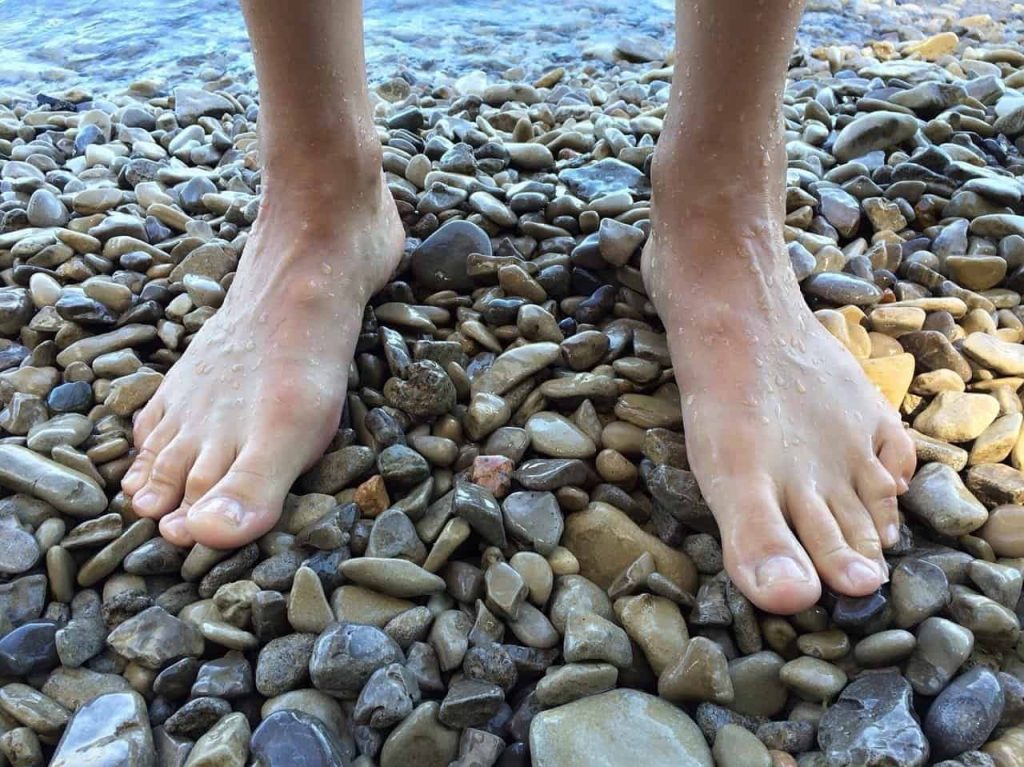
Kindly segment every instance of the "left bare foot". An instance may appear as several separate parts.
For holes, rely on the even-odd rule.
[[[791,614],[813,605],[822,593],[819,578],[838,593],[859,597],[873,592],[888,578],[881,549],[898,541],[897,493],[906,488],[916,457],[899,417],[867,379],[856,360],[822,327],[805,304],[789,264],[780,229],[768,207],[753,203],[743,215],[734,195],[711,200],[696,217],[664,217],[645,247],[642,265],[648,292],[666,328],[681,396],[690,465],[721,530],[726,570],[744,593],[763,610]]]

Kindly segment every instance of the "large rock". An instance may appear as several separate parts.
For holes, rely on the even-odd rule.
[[[688,556],[668,546],[656,537],[644,531],[623,512],[609,504],[594,502],[583,511],[570,515],[566,521],[563,543],[579,560],[581,574],[603,588],[607,588],[619,574],[642,554],[648,552],[654,558],[657,571],[691,594],[697,585],[696,569]]]
[[[36,497],[49,503],[59,510],[69,515],[79,517],[93,517],[101,513],[107,506],[107,498],[102,489],[89,477],[26,448],[12,444],[0,445],[0,486]]]
[[[835,704],[826,711],[819,724],[818,741],[828,767],[921,767],[928,762],[929,746],[913,711],[911,686],[897,673],[879,673],[861,677],[845,688]]]
[[[700,730],[684,711],[656,697],[630,689],[619,689],[588,697],[543,712],[534,717],[530,729],[530,748],[534,767],[621,767],[642,760],[644,767],[713,767],[712,755]]]
[[[136,691],[124,691],[102,695],[85,703],[69,722],[58,745],[49,767],[155,767],[156,758],[146,703]]]

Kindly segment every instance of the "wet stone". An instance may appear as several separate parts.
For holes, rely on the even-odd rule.
[[[373,673],[379,668],[404,660],[404,655],[396,643],[377,627],[355,624],[335,624],[322,633],[315,643],[309,665],[309,672],[315,687],[340,698],[355,698]]]
[[[56,633],[59,625],[50,621],[33,621],[21,625],[0,638],[0,677],[24,676],[49,671],[60,664],[56,648]]]
[[[619,160],[612,158],[606,158],[596,163],[582,167],[561,171],[559,177],[577,197],[587,202],[606,195],[626,191],[637,197],[647,197],[650,193],[650,182],[641,171]]]
[[[840,695],[836,703],[826,711],[819,724],[818,743],[827,760],[829,767],[851,767],[863,765],[877,767],[887,764],[897,764],[909,767],[920,767],[927,762],[930,748],[913,710],[911,686],[897,674],[881,673],[861,677],[848,686]]]
[[[99,696],[89,701],[78,710],[66,728],[50,764],[56,767],[75,767],[86,764],[155,767],[156,759],[145,700],[135,691],[124,691]]]
[[[334,767],[347,764],[348,758],[345,749],[328,727],[317,717],[295,710],[279,710],[265,717],[253,733],[250,745],[251,756],[255,767],[275,767],[280,764],[288,764],[300,753],[306,767]]]
[[[1003,691],[995,674],[983,667],[976,667],[962,674],[940,693],[929,709],[924,724],[924,731],[928,738],[934,759],[949,758],[964,752],[980,748],[988,739],[1003,713],[1004,701]]]

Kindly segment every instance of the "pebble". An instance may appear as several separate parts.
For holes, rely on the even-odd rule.
[[[970,654],[974,647],[974,635],[970,630],[944,618],[933,616],[924,621],[916,631],[917,645],[907,664],[906,677],[916,693],[924,695],[936,695],[944,688]]]
[[[189,754],[184,767],[244,767],[248,758],[251,730],[244,714],[236,712],[224,717],[198,739]]]
[[[530,729],[530,750],[535,767],[610,767],[627,763],[641,753],[651,767],[713,767],[712,754],[696,724],[680,709],[657,698],[635,690],[619,689],[587,697],[540,713],[534,717]]]
[[[959,676],[937,696],[929,709],[923,726],[931,747],[933,760],[948,758],[979,748],[987,741],[1001,718],[1004,706],[1003,691],[995,674],[983,667],[976,667]]]
[[[355,699],[374,671],[390,664],[404,661],[404,655],[396,643],[381,630],[372,626],[345,623],[331,625],[318,638],[314,646],[309,664],[310,677],[317,688],[337,697]]]
[[[139,693],[125,690],[101,695],[85,702],[67,724],[50,764],[56,767],[78,767],[85,764],[111,764],[154,765],[156,758],[146,703]]]
[[[92,517],[102,512],[107,507],[107,500],[103,491],[87,476],[44,457],[26,448],[12,444],[0,444],[0,485],[17,492],[25,493],[51,504],[55,509],[74,517]]]
[[[912,707],[912,692],[909,684],[896,673],[879,673],[861,677],[844,689],[835,704],[824,712],[818,727],[818,742],[829,767],[853,767],[857,765],[881,765],[887,762],[912,767],[921,767],[927,763],[929,746]]]
[[[297,710],[278,710],[265,718],[252,734],[250,749],[255,767],[273,767],[278,764],[286,764],[295,759],[296,755],[301,754],[305,767],[335,767],[346,763],[348,759],[345,750],[336,737],[320,719]]]
[[[717,767],[771,767],[771,758],[765,745],[752,733],[740,726],[733,724],[726,724],[716,735],[712,752]]]

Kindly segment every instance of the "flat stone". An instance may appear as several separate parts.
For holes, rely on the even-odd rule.
[[[405,598],[425,596],[445,590],[444,580],[413,563],[405,560],[368,557],[347,559],[341,566],[341,573],[347,578],[357,584],[393,597]]]
[[[536,452],[555,458],[589,458],[597,452],[596,444],[585,432],[565,417],[551,412],[542,412],[533,415],[528,420],[525,427],[531,438],[531,445]]]
[[[852,275],[836,272],[823,272],[809,276],[800,284],[805,293],[838,306],[850,305],[861,306],[868,306],[878,303],[882,296],[882,291],[872,283]]]
[[[474,395],[481,393],[500,395],[504,394],[535,373],[554,363],[560,356],[560,348],[558,344],[547,342],[537,342],[516,347],[500,354],[489,368],[472,381],[471,392]]]
[[[1024,347],[1017,343],[1009,343],[987,333],[979,332],[969,333],[962,343],[962,349],[971,357],[983,366],[1003,375],[1016,376],[1024,374]]]
[[[922,767],[928,760],[929,746],[913,711],[911,686],[896,673],[880,673],[863,676],[852,683],[841,693],[837,702],[826,711],[819,724],[818,743],[830,767],[883,767],[894,764],[909,767]]]
[[[635,197],[649,197],[651,192],[651,183],[642,172],[624,162],[609,157],[594,163],[580,167],[561,171],[557,176],[569,189],[574,194],[585,202],[590,202],[598,198],[619,192],[628,192]]]
[[[843,162],[860,157],[880,149],[887,149],[910,139],[918,130],[918,120],[913,116],[904,113],[880,110],[860,113],[840,131],[833,146],[832,150],[837,160]]]
[[[530,729],[530,750],[534,767],[617,767],[633,762],[640,753],[648,767],[713,767],[712,755],[698,727],[682,710],[662,700],[635,690],[620,689],[584,698],[541,713],[534,717]]]
[[[91,478],[28,449],[14,444],[2,444],[0,448],[0,484],[16,492],[24,493],[49,503],[62,512],[75,517],[91,517],[100,514],[107,506],[106,495]]]

